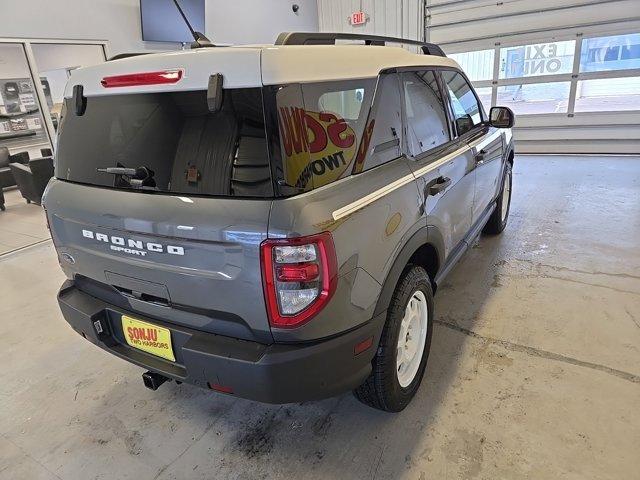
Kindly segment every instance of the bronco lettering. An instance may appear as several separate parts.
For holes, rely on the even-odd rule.
[[[166,247],[158,243],[140,241],[117,236],[111,236],[101,233],[97,233],[83,228],[82,233],[83,237],[111,244],[110,247],[111,250],[139,256],[146,256],[148,252],[167,253],[173,255],[184,256],[184,248],[180,246],[168,245]]]

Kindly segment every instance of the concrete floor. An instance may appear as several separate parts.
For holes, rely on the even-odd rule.
[[[0,211],[0,255],[8,253],[51,238],[46,226],[46,222],[44,220],[41,207],[34,204],[27,204],[16,187],[4,190],[6,211]]]
[[[483,237],[456,268],[436,296],[437,322],[425,380],[414,402],[401,414],[386,414],[361,406],[351,395],[300,405],[266,406],[170,382],[155,393],[143,388],[140,369],[106,354],[73,333],[61,317],[54,298],[62,278],[50,242],[0,257],[0,336],[3,340],[3,367],[0,371],[0,479],[115,479],[268,478],[535,479],[640,479],[640,216],[640,158],[521,157],[516,160],[511,220],[502,237]]]

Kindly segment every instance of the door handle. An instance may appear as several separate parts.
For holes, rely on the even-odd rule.
[[[475,155],[475,159],[476,163],[480,163],[479,164],[484,162],[485,156],[487,152],[483,149],[482,149]]]
[[[428,185],[428,195],[434,196],[440,193],[446,189],[451,183],[451,178],[442,176],[436,179],[434,183]]]

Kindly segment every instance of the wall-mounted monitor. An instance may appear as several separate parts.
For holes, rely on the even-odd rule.
[[[173,0],[140,0],[142,35],[143,41],[176,42],[193,42],[193,37],[178,10]],[[205,0],[177,0],[194,30],[204,34],[205,28]]]

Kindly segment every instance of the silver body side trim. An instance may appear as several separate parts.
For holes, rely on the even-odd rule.
[[[466,145],[460,148],[436,161],[433,162],[409,175],[404,176],[393,182],[363,197],[334,211],[332,214],[334,221],[338,220],[352,214],[397,189],[415,180],[415,178],[422,176],[432,170],[437,168],[454,158],[470,149],[471,145]]]

